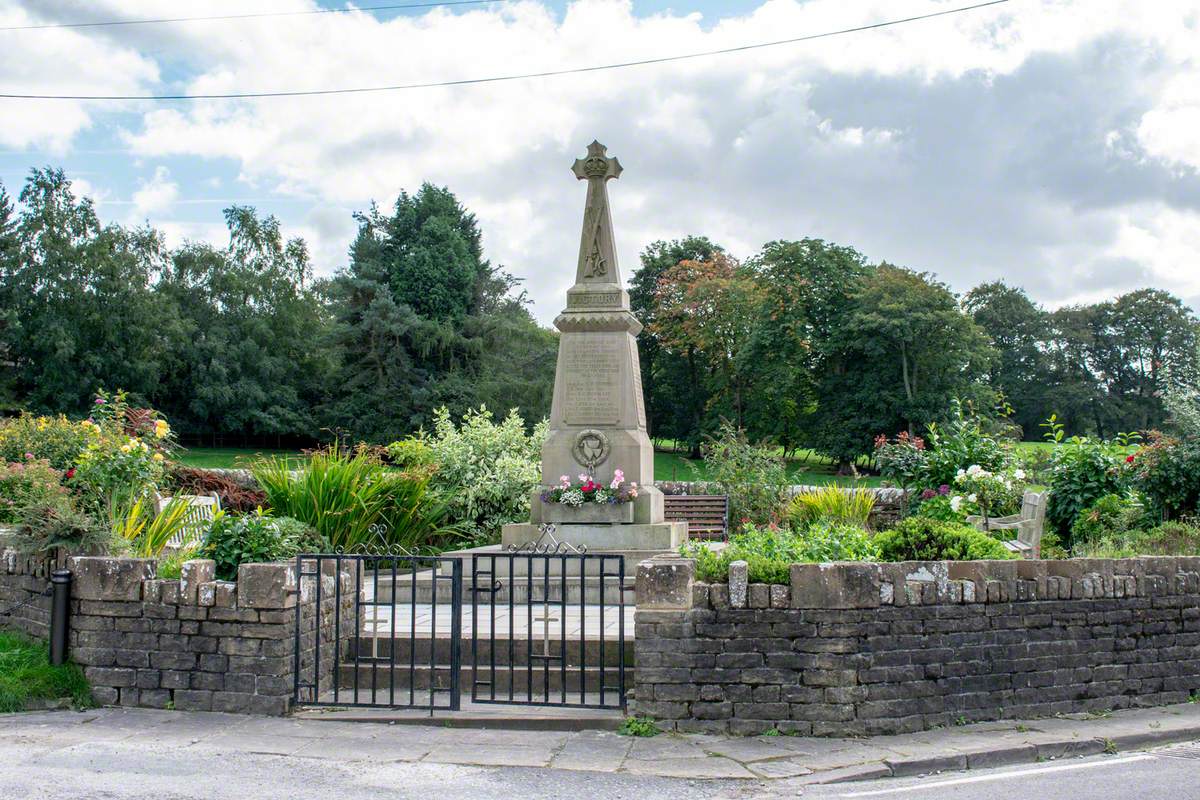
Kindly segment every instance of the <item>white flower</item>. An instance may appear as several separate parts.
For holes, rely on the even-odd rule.
[[[962,505],[963,499],[961,496],[956,495],[951,498],[950,502],[950,506],[952,511],[956,512],[960,511]]]
[[[978,501],[978,495],[975,493],[971,493],[967,498],[969,502],[974,503]]]
[[[968,467],[966,471],[966,474],[972,477],[977,477],[986,473],[981,466],[977,464],[973,464]]]
[[[962,479],[966,474],[966,470],[959,468],[956,473],[956,479]]]
[[[1019,481],[1023,481],[1026,477],[1026,473],[1021,469],[1019,468],[1013,471],[1013,478]]]

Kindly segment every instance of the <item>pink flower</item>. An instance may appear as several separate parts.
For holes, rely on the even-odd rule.
[[[614,472],[614,476],[609,488],[618,489],[624,480],[623,470],[617,469]]]
[[[95,400],[95,405],[101,405],[105,404],[105,400],[103,398],[97,397]]]
[[[588,474],[582,473],[578,475],[579,481],[584,483],[588,482],[589,478]]]
[[[30,452],[26,452],[24,455],[27,460],[32,460],[35,458],[34,454]]]

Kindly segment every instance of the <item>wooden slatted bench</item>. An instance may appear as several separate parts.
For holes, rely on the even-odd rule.
[[[689,538],[708,540],[726,540],[728,535],[728,497],[723,495],[664,495],[664,511],[666,521],[687,521]]]

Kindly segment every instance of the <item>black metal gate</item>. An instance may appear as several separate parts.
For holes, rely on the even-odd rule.
[[[471,556],[471,698],[472,702],[589,708],[625,708],[626,649],[625,645],[624,556],[553,551],[519,551]]]
[[[331,554],[305,554],[297,557],[296,568],[301,600],[297,605],[294,662],[294,699],[297,704],[315,706],[411,708],[457,710],[460,704],[462,589],[463,562],[459,559],[388,553],[367,555]]]

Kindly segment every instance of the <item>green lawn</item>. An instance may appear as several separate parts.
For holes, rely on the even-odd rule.
[[[29,701],[70,699],[76,707],[91,706],[91,692],[81,670],[76,665],[50,666],[47,644],[34,641],[19,633],[0,631],[0,712],[13,712],[25,710]]]
[[[181,452],[177,460],[187,465],[208,468],[247,467],[259,457],[285,457],[302,463],[304,456],[293,450],[241,448],[216,448],[194,447]],[[811,451],[801,451],[788,462],[788,473],[793,483],[809,485],[820,485],[834,483],[845,485],[856,484],[853,479],[835,475],[836,467]],[[657,481],[703,481],[709,478],[703,461],[690,459],[679,453],[663,450],[655,452],[655,476]],[[1021,442],[1016,447],[1023,449],[1050,449],[1053,445],[1048,442]],[[879,486],[882,480],[876,476],[863,476],[856,485]]]

